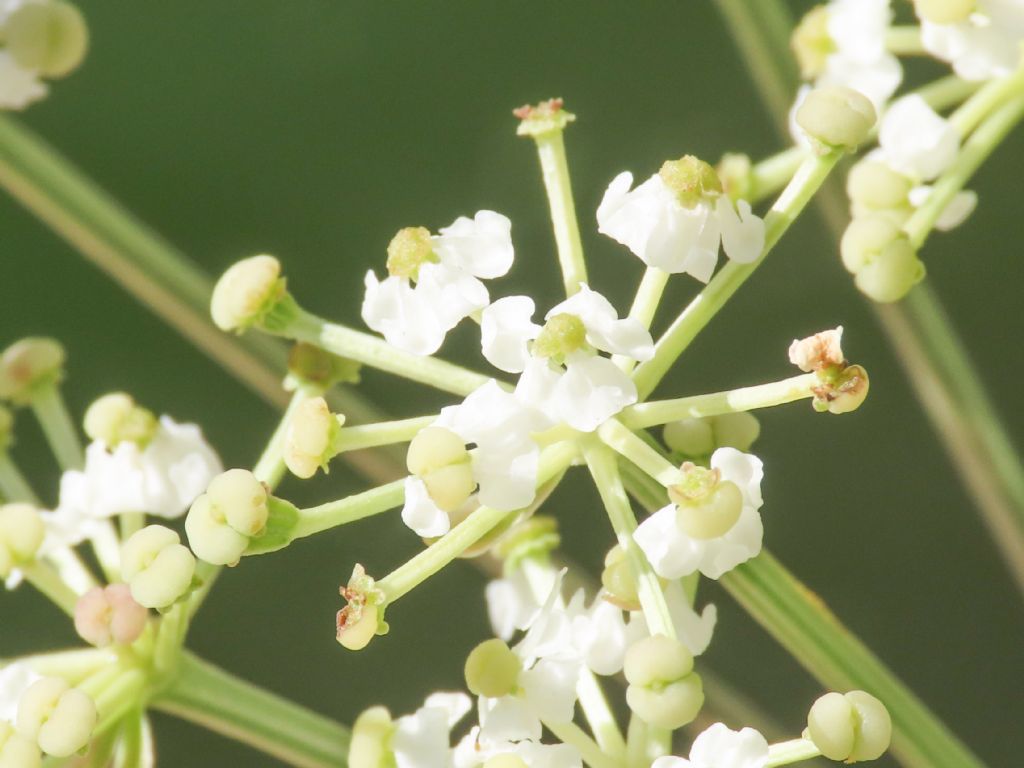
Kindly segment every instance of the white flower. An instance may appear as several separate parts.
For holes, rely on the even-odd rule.
[[[528,345],[541,332],[541,327],[532,321],[535,305],[532,299],[526,296],[509,296],[497,300],[483,310],[481,318],[481,340],[484,357],[494,366],[506,372],[515,373],[522,372],[530,359]]]
[[[505,754],[518,756],[529,768],[582,768],[581,756],[574,747],[562,744],[550,745],[539,743],[539,734],[536,740],[521,740],[517,742],[497,742],[483,738],[479,728],[474,728],[460,742],[454,750],[454,768],[477,768],[493,757]]]
[[[761,461],[754,456],[743,453],[732,448],[720,448],[711,457],[711,467],[720,471],[722,481],[730,481],[739,488],[743,500],[741,513],[737,521],[724,535],[709,539],[699,539],[688,536],[677,523],[677,506],[671,504],[654,513],[638,527],[634,537],[647,556],[656,572],[664,578],[676,579],[698,570],[706,576],[715,579],[741,563],[754,557],[761,551],[763,528],[759,510],[762,503],[760,484],[763,474]]]
[[[671,620],[678,640],[695,656],[702,654],[710,644],[717,621],[717,608],[712,604],[707,604],[699,614],[690,603],[679,580],[669,580],[663,589]],[[642,613],[638,611],[631,614],[631,619],[627,629],[627,647],[637,640],[650,634]]]
[[[720,195],[714,205],[708,200],[702,200],[690,208],[683,206],[675,192],[666,185],[660,174],[655,174],[630,192],[634,176],[626,171],[613,178],[597,210],[598,230],[627,247],[647,265],[672,273],[687,273],[705,283],[709,281],[717,264],[720,241],[731,259],[744,263],[752,262],[760,255],[764,240],[764,224],[760,218],[752,214],[749,204],[742,200],[738,202],[739,214],[725,195]]]
[[[439,692],[428,697],[423,706],[416,713],[399,718],[395,723],[395,729],[390,743],[397,768],[449,768],[452,764],[451,730],[473,707],[469,697],[462,693],[449,693]]]
[[[18,703],[23,693],[34,683],[43,677],[34,672],[27,662],[16,661],[0,668],[0,721],[12,722],[16,719]]]
[[[932,109],[919,95],[913,94],[901,98],[891,104],[883,116],[879,128],[879,152],[876,157],[894,170],[917,181],[928,181],[937,177],[955,161],[960,147],[960,138],[956,128]]]
[[[624,656],[630,637],[622,609],[609,603],[599,595],[587,609],[584,604],[584,593],[582,589],[574,594],[566,610],[570,623],[572,647],[586,666],[596,674],[607,676],[616,674],[622,670]]]
[[[405,496],[401,517],[404,523],[419,536],[426,538],[431,538],[444,535],[450,528],[450,519],[447,513],[440,509],[431,498],[423,480],[416,476],[410,474],[405,481]]]
[[[951,24],[936,24],[925,19],[921,20],[922,42],[924,48],[937,58],[951,63],[956,74],[965,79],[975,81],[1010,75],[1020,64],[1020,46],[1024,38],[1024,2],[1020,0],[980,0],[977,8],[966,20]]]
[[[383,334],[389,343],[411,354],[428,355],[438,350],[448,332],[464,318],[488,305],[490,295],[481,280],[503,276],[512,265],[514,254],[510,236],[511,223],[503,215],[490,211],[479,211],[473,219],[461,217],[427,241],[424,235],[408,235],[409,249],[419,248],[419,254],[411,257],[416,263],[415,270],[409,267],[380,281],[372,271],[366,273],[362,317],[370,328]],[[414,276],[405,273],[411,269]]]
[[[22,67],[16,63],[9,53],[0,50],[0,109],[22,109],[47,95],[49,89],[40,79],[36,72]]]
[[[962,224],[973,212],[977,205],[978,199],[977,194],[970,190],[960,190],[950,201],[946,206],[935,223],[935,228],[940,231],[948,231]],[[908,196],[910,204],[916,208],[921,206],[931,193],[932,187],[925,185],[920,185],[911,189]]]
[[[885,40],[892,17],[889,0],[833,0],[827,7],[827,29],[835,49],[826,59],[825,70],[815,81],[816,86],[836,85],[852,88],[865,95],[879,110],[897,89],[902,79],[902,70],[897,58],[886,51]]]
[[[769,758],[768,744],[763,735],[751,728],[744,728],[739,731],[733,731],[721,723],[716,723],[704,731],[695,739],[690,751],[689,759],[668,756],[659,758],[652,764],[651,768],[764,768]]]
[[[495,635],[506,642],[511,639],[517,630],[526,630],[531,624],[541,606],[534,593],[523,569],[518,567],[509,576],[489,582],[485,590],[485,595],[490,622]],[[558,576],[554,570],[547,570],[544,575],[548,582],[548,591]]]

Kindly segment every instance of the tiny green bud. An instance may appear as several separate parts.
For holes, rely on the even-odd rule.
[[[84,419],[84,429],[89,438],[101,442],[111,449],[123,442],[132,442],[144,448],[156,433],[158,422],[153,413],[144,408],[138,406],[130,395],[118,392],[105,395],[93,402],[87,410]]]
[[[407,466],[411,474],[418,476],[424,483],[434,503],[443,511],[452,512],[462,506],[475,489],[476,483],[472,473],[471,458],[461,437],[443,427],[430,426],[420,431],[410,443],[407,455]]]
[[[193,502],[186,519],[186,530],[190,544],[198,556],[206,562],[223,565],[236,564],[251,540],[265,530],[269,514],[269,494],[266,488],[249,470],[231,469],[214,478],[210,483],[206,492]]]
[[[19,734],[27,739],[34,740],[43,752],[54,757],[68,757],[87,746],[98,718],[94,702],[86,693],[70,687],[62,678],[49,677],[38,680],[26,689],[19,700],[16,724]]]
[[[0,578],[6,578],[16,566],[33,561],[45,535],[45,525],[36,508],[27,503],[12,503],[0,506]]]
[[[689,457],[702,457],[710,455],[716,447],[714,431],[710,419],[698,418],[688,418],[666,424],[663,429],[663,440],[670,449]]]
[[[977,0],[913,0],[917,15],[922,19],[936,24],[945,25],[954,24],[966,20],[975,10],[977,6]]]
[[[677,506],[677,522],[683,531],[693,538],[702,539],[716,538],[725,534],[735,525],[742,511],[743,497],[738,487],[732,481],[721,481],[719,470],[703,468],[688,462],[682,465],[683,481],[668,488],[668,496]]]
[[[629,684],[647,687],[676,681],[689,675],[693,670],[693,656],[682,643],[666,636],[658,634],[643,638],[635,642],[628,648],[624,658],[624,674]]]
[[[312,477],[320,467],[327,469],[327,464],[335,454],[332,445],[345,419],[343,415],[333,415],[323,397],[315,397],[306,400],[299,404],[289,421],[287,428],[283,455],[285,464],[292,473],[303,479]]]
[[[892,724],[887,708],[878,699],[862,691],[853,691],[845,694],[835,692],[827,693],[812,704],[808,717],[808,726],[806,734],[824,756],[830,759],[849,763],[877,759],[887,750],[891,740]]]
[[[122,546],[121,555],[122,575],[129,584],[132,596],[139,604],[148,608],[162,609],[168,607],[187,593],[191,586],[196,563],[193,553],[180,543],[180,538],[174,530],[158,525],[150,525],[133,534]]]
[[[525,105],[513,110],[513,115],[521,121],[517,129],[517,135],[538,138],[548,134],[562,132],[570,122],[575,121],[575,115],[565,110],[563,99],[559,98],[553,98],[534,105]]]
[[[4,27],[7,50],[15,61],[24,68],[36,71],[47,77],[56,78],[66,76],[80,65],[87,51],[89,39],[88,29],[82,14],[74,5],[60,0],[50,0],[44,3],[25,3],[8,18]]]
[[[891,303],[903,298],[914,286],[924,278],[926,270],[909,241],[903,237],[891,243],[873,260],[858,271],[855,277],[856,286],[870,298],[881,303]]]
[[[828,11],[826,6],[819,4],[806,13],[792,33],[790,45],[797,59],[803,79],[812,80],[824,72],[828,56],[838,49],[828,30]]]
[[[693,208],[704,200],[717,198],[723,191],[722,183],[714,167],[693,155],[687,155],[677,160],[665,161],[659,171],[659,176],[666,187],[675,193],[681,205],[686,208]]]
[[[0,721],[0,768],[40,768],[42,761],[40,750],[35,741],[26,738],[17,733],[12,725],[4,721]]]
[[[315,385],[325,390],[338,383],[351,384],[359,384],[361,364],[356,361],[330,353],[312,344],[300,342],[291,347],[288,358],[288,368],[290,376],[302,383]]]
[[[36,389],[59,382],[62,377],[65,355],[63,348],[56,340],[48,338],[30,337],[19,340],[7,348],[0,357],[0,399],[8,400],[17,405],[26,405],[31,402]]]
[[[567,313],[560,313],[548,319],[533,344],[532,353],[537,357],[554,359],[557,363],[563,361],[566,356],[586,346],[586,328],[583,322],[578,316]]]
[[[466,661],[464,671],[467,687],[475,695],[495,698],[513,693],[517,687],[522,664],[520,659],[502,639],[494,638],[478,644],[470,653]]]
[[[640,605],[637,584],[633,571],[624,551],[620,546],[616,545],[607,554],[604,561],[604,568],[601,575],[602,585],[605,591],[604,598],[609,602],[625,610],[640,610]]]
[[[507,570],[525,559],[545,556],[560,546],[561,540],[559,533],[557,519],[544,515],[534,515],[524,520],[514,521],[505,531],[499,524],[500,536],[494,539],[489,533],[479,542],[463,554],[481,554],[479,547],[480,542],[486,542],[489,549],[493,545],[495,555],[503,561]],[[456,521],[454,514],[452,518],[453,526],[462,520]]]
[[[720,180],[724,191],[732,200],[743,199],[750,199],[753,183],[752,164],[749,156],[741,153],[726,153],[721,159],[715,169]]]
[[[14,442],[13,430],[14,424],[14,415],[10,410],[2,405],[0,405],[0,452],[6,451]]]
[[[632,711],[643,720],[658,727],[674,729],[691,722],[699,712],[704,700],[701,678],[693,670],[693,657],[682,643],[662,635],[654,635],[635,642],[626,652],[623,672],[629,684],[626,693],[627,703]]]
[[[387,270],[389,275],[413,280],[417,278],[420,266],[425,263],[439,261],[434,251],[430,233],[425,227],[408,227],[400,230],[392,239],[387,248]]]
[[[214,322],[221,330],[241,332],[254,325],[259,325],[263,320],[286,294],[284,279],[280,277],[281,267],[278,259],[268,255],[258,255],[241,260],[230,267],[219,279],[214,289],[211,301],[211,314]]]
[[[390,743],[395,727],[388,710],[380,705],[366,710],[359,715],[353,724],[348,757],[349,768],[390,768],[393,764]]]
[[[743,411],[739,412],[721,414],[710,418],[713,428],[716,448],[731,447],[744,452],[748,451],[760,435],[760,423],[756,416],[748,412]]]
[[[853,203],[869,210],[879,209],[883,210],[895,208],[907,205],[909,192],[913,184],[909,178],[893,170],[883,163],[865,159],[853,166],[847,178],[847,193]]]
[[[887,217],[874,214],[854,218],[847,227],[840,242],[840,252],[843,263],[847,270],[853,274],[857,274],[868,264],[876,260],[893,243],[903,237],[900,228]]]
[[[842,86],[825,86],[810,91],[796,112],[796,122],[810,137],[828,148],[853,149],[865,141],[876,121],[876,112],[870,100],[858,91]]]

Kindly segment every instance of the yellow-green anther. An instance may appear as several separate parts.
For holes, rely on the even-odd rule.
[[[977,6],[977,0],[913,0],[918,16],[930,22],[943,25],[954,24],[965,20],[973,13]]]
[[[326,465],[336,453],[333,444],[345,420],[344,416],[332,414],[326,401],[321,397],[314,397],[301,402],[292,415],[286,428],[283,458],[288,469],[299,478],[311,478],[322,466],[326,471]]]
[[[113,448],[123,442],[135,443],[141,448],[146,446],[156,433],[158,422],[154,414],[148,410],[137,405],[132,397],[125,393],[113,393],[103,396],[92,403],[87,410],[84,419],[84,430],[90,439],[102,442],[109,448]]]
[[[434,252],[429,230],[423,227],[408,227],[400,230],[392,239],[387,248],[387,272],[391,276],[415,280],[422,264],[430,262],[437,262],[438,258]]]
[[[55,78],[67,75],[80,65],[88,49],[89,35],[84,17],[74,5],[60,0],[51,0],[43,3],[26,3],[9,17],[4,26],[7,51],[20,66],[38,72],[47,77]]]
[[[877,117],[875,109],[870,100],[858,91],[842,86],[824,86],[810,91],[796,112],[796,122],[809,136],[828,149],[838,148],[853,149],[865,141],[868,137]]]
[[[723,191],[722,183],[714,167],[693,155],[687,155],[677,160],[665,161],[659,171],[659,175],[665,186],[675,193],[681,205],[687,208],[693,208],[705,200],[717,198]]]
[[[353,768],[391,768],[394,764],[390,743],[395,727],[388,710],[380,705],[366,710],[359,715],[353,725],[348,756],[348,767]]]
[[[620,546],[616,545],[607,554],[604,561],[604,568],[601,575],[601,581],[605,592],[603,596],[605,600],[623,609],[632,611],[641,609],[638,588],[633,570],[625,553]]]
[[[629,684],[626,693],[627,704],[636,715],[646,722],[660,728],[675,729],[692,721],[700,711],[704,698],[701,678],[693,670],[693,657],[682,643],[662,635],[654,635],[636,642],[627,650],[624,662],[624,674]]]
[[[475,695],[494,698],[511,694],[517,689],[519,676],[522,669],[522,661],[501,639],[494,638],[478,644],[470,653],[466,661],[464,671],[467,688]]]
[[[812,80],[819,76],[825,69],[827,58],[838,49],[828,30],[828,11],[826,6],[820,4],[807,12],[792,33],[790,45],[797,59],[803,79]]]
[[[583,348],[586,344],[586,328],[583,322],[578,316],[567,313],[559,313],[548,319],[534,343],[531,351],[537,357],[554,359],[557,363],[563,361],[567,355]]]
[[[17,405],[26,405],[31,401],[37,389],[59,382],[63,375],[65,356],[63,347],[55,339],[36,337],[30,337],[19,340],[8,347],[0,357],[0,400],[8,400]]]
[[[0,579],[6,579],[12,570],[19,565],[34,560],[45,535],[45,526],[36,507],[25,503],[13,503],[0,506]]]
[[[808,727],[805,733],[826,758],[849,763],[877,759],[887,750],[891,739],[892,727],[890,716],[884,704],[876,698],[862,691],[852,691],[845,694],[834,692],[826,694],[815,701],[808,715]]]

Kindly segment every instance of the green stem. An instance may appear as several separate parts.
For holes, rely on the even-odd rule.
[[[652,391],[690,343],[765,259],[828,176],[842,155],[841,151],[832,151],[825,155],[806,158],[765,218],[765,245],[761,255],[753,263],[744,264],[730,261],[697,296],[656,343],[654,356],[636,369],[633,377],[642,400]]]
[[[39,507],[40,501],[26,479],[5,449],[0,454],[0,494],[5,500],[27,502]]]
[[[420,431],[431,424],[437,419],[436,415],[426,416],[364,425],[346,426],[341,429],[332,447],[338,453],[377,447],[410,441]]]
[[[404,503],[404,478],[361,493],[314,507],[299,509],[299,519],[292,537],[296,539],[315,534],[399,507]]]
[[[640,321],[646,328],[650,328],[669,278],[669,273],[654,267],[647,267],[639,285],[629,313],[629,317]],[[620,368],[628,373],[635,367],[635,360],[627,356],[616,355],[612,358]]]
[[[260,750],[291,765],[307,768],[338,768],[347,764],[349,732],[346,728],[311,711],[240,679],[186,652],[182,659],[179,674],[169,687],[158,693],[151,703],[154,708],[172,714]]]
[[[547,195],[565,291],[570,296],[579,290],[579,283],[587,283],[587,273],[573,198],[564,142],[564,131],[560,129],[545,132],[534,137],[539,157],[545,188]]]
[[[575,747],[580,754],[584,763],[591,768],[622,768],[621,762],[609,755],[583,731],[574,722],[560,723],[552,723],[544,720],[544,726],[558,739],[563,743]]]
[[[679,483],[682,479],[680,469],[666,459],[640,437],[615,419],[610,419],[599,428],[598,435],[605,444],[627,459],[664,487]]]
[[[286,467],[283,458],[286,434],[291,420],[295,412],[303,402],[322,393],[322,389],[300,385],[292,395],[287,406],[265,448],[252,470],[257,479],[266,484],[273,490],[282,480],[286,471]]]
[[[27,581],[69,616],[73,616],[78,596],[61,578],[57,571],[46,561],[37,561],[23,565],[21,569]]]
[[[115,763],[113,768],[142,768],[152,764],[152,744],[149,735],[144,711],[140,708],[127,714],[122,723],[120,743]]]
[[[813,389],[820,384],[818,377],[811,372],[775,382],[709,394],[642,403],[624,409],[619,415],[619,422],[632,429],[645,428],[687,418],[697,418],[771,407],[813,397]]]
[[[99,649],[89,648],[43,653],[20,658],[38,675],[62,677],[72,685],[76,685],[100,669],[117,662],[117,654],[109,649]]]
[[[961,105],[949,118],[949,122],[959,133],[961,139],[965,139],[996,109],[1021,94],[1024,89],[1024,67],[1009,76],[989,81]]]
[[[898,56],[909,56],[926,55],[927,53],[922,43],[920,26],[892,26],[886,32],[885,39],[886,49],[891,53]]]
[[[79,469],[84,465],[84,454],[79,437],[61,394],[58,385],[54,383],[37,389],[33,394],[31,405],[49,444],[62,470]]]
[[[126,713],[139,706],[147,683],[147,677],[141,670],[135,669],[122,670],[119,675],[94,697],[100,720],[93,734],[101,735],[114,726],[124,717]]]
[[[784,742],[770,745],[768,761],[763,768],[775,768],[819,757],[822,753],[810,740],[799,738]]]

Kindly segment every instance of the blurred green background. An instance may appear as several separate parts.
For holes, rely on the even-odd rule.
[[[757,158],[781,147],[711,2],[341,2],[337,0],[134,3],[84,2],[94,46],[84,67],[23,119],[213,275],[254,251],[281,257],[294,293],[312,310],[357,326],[365,269],[382,269],[387,241],[403,225],[438,227],[485,207],[510,216],[518,263],[493,295],[530,290],[542,308],[556,301],[560,284],[533,147],[514,136],[513,106],[560,94],[579,118],[568,134],[568,153],[593,283],[624,311],[642,268],[633,256],[596,232],[593,213],[608,181],[623,168],[645,178],[666,158],[692,152],[713,161],[724,151],[745,151]],[[685,395],[790,376],[785,350],[791,338],[843,323],[848,356],[871,371],[872,393],[864,409],[843,418],[815,414],[804,402],[766,412],[757,453],[765,460],[765,542],[993,767],[1020,764],[1024,615],[1006,571],[817,216],[808,214],[675,368],[660,392]],[[450,567],[388,612],[393,632],[354,656],[333,640],[338,588],[357,561],[381,575],[417,550],[418,543],[393,514],[316,537],[272,556],[250,559],[224,576],[194,627],[190,646],[226,668],[346,722],[373,702],[408,713],[433,689],[459,687],[464,653],[487,634],[480,575],[465,563]],[[276,421],[274,412],[161,323],[7,197],[0,195],[0,345],[31,333],[59,337],[70,351],[67,396],[77,415],[99,394],[123,388],[159,412],[200,423],[229,466],[251,465]],[[927,244],[927,266],[1016,438],[1024,436],[1020,394],[1021,182],[1024,140],[1019,131],[975,180],[982,203],[967,226]],[[704,594],[719,605],[721,622],[707,662],[797,734],[819,686],[713,585]],[[73,642],[69,624],[27,588],[0,596],[0,656]],[[588,484],[569,482],[554,502],[569,553],[595,570],[612,537]],[[162,765],[278,764],[221,738],[161,717],[156,721]],[[444,397],[367,372],[364,389],[396,415],[418,415],[445,403]],[[54,500],[59,476],[30,417],[21,418],[16,456],[46,498]],[[282,494],[301,503],[319,502],[366,486],[339,463],[327,479],[283,484]],[[474,330],[468,324],[450,337],[444,355],[478,364]],[[698,286],[686,277],[673,281],[659,320],[673,316]]]

